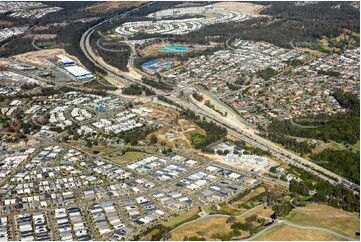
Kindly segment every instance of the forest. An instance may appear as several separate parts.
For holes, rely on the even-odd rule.
[[[261,13],[270,17],[261,17],[239,22],[221,23],[204,27],[197,31],[191,32],[188,34],[180,36],[174,36],[176,40],[192,43],[207,44],[211,41],[215,41],[222,42],[229,38],[234,37],[240,38],[245,40],[264,41],[272,43],[280,47],[288,48],[292,48],[291,40],[300,47],[309,47],[319,49],[326,52],[322,47],[318,41],[324,37],[331,38],[338,36],[346,29],[359,33],[359,21],[360,15],[359,10],[347,3],[329,2],[320,2],[316,4],[301,6],[295,6],[293,2],[271,2],[272,6],[262,11]],[[270,4],[266,2],[257,2],[257,4]],[[340,4],[340,8],[333,8],[336,4]],[[148,37],[156,37],[157,35],[151,36],[142,36],[143,38]]]
[[[140,95],[144,92],[143,91],[145,92],[146,96],[155,95],[156,93],[152,90],[146,87],[141,86],[137,84],[132,84],[127,87],[123,88],[122,89],[122,93],[126,95]]]
[[[360,182],[360,175],[359,171],[360,171],[359,153],[349,152],[351,151],[326,149],[319,153],[320,154],[315,154],[311,156],[311,160],[321,166],[339,175],[348,179],[352,182],[359,184]]]
[[[289,120],[274,120],[268,127],[268,132],[275,135],[285,135],[297,137],[309,138],[322,140],[325,142],[332,140],[336,142],[343,143],[356,144],[359,139],[360,131],[360,119],[359,114],[360,112],[359,99],[357,95],[350,93],[346,93],[341,90],[336,90],[333,95],[342,107],[349,109],[346,113],[341,113],[331,116],[321,114],[317,116],[309,117],[303,119],[316,120],[321,120],[317,123],[320,126],[316,128],[305,128],[295,125]]]
[[[269,133],[267,137],[271,140],[282,145],[286,148],[294,151],[301,154],[302,156],[312,152],[313,146],[304,141],[297,141],[297,139],[295,138],[288,137],[284,135],[277,135],[270,133]]]
[[[355,212],[360,212],[360,196],[355,194],[350,190],[341,185],[337,185],[335,186],[328,182],[321,179],[306,171],[296,167],[291,166],[291,168],[301,174],[300,179],[301,177],[302,181],[298,181],[292,180],[289,188],[290,192],[303,196],[308,196],[308,191],[312,190],[316,191],[316,194],[310,198],[311,202],[321,203],[325,203],[329,205],[337,208],[341,208],[346,211]],[[294,203],[299,202],[295,198]]]
[[[313,146],[309,145],[305,142],[298,142],[293,138],[287,136],[309,138],[322,140],[327,143],[332,140],[340,143],[349,144],[357,144],[360,134],[360,107],[358,95],[337,90],[332,94],[341,106],[349,110],[345,113],[340,113],[332,116],[322,115],[318,117],[309,117],[310,123],[320,126],[316,128],[305,128],[294,125],[290,120],[274,120],[268,127],[268,138],[283,145],[287,148],[303,154],[311,153]],[[359,153],[343,150],[337,150],[325,149],[321,153],[311,155],[311,160],[325,168],[356,183],[360,183],[359,176],[360,165],[359,158]],[[307,119],[302,124],[308,124]]]
[[[144,84],[148,85],[157,89],[164,90],[168,91],[173,90],[173,87],[167,83],[164,82],[159,80],[158,81],[150,79],[151,78],[142,77],[141,79]]]

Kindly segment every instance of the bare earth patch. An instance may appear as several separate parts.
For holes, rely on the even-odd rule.
[[[13,23],[8,21],[2,20],[0,20],[0,25],[12,25]]]
[[[34,39],[53,39],[57,37],[57,35],[55,34],[28,34],[27,37]]]
[[[57,54],[64,54],[78,63],[80,63],[80,61],[74,56],[68,55],[65,50],[60,48],[55,48],[57,49],[48,49],[29,52],[14,56],[15,59],[20,62],[29,63],[29,64],[39,66],[51,68],[53,66],[47,59],[52,57]]]
[[[98,3],[92,6],[85,8],[85,10],[86,10],[94,12],[109,12],[113,10],[118,9],[140,6],[142,4],[146,2],[147,1],[107,1],[109,2],[104,2]]]
[[[212,4],[213,7],[216,7],[223,8],[230,11],[235,11],[240,12],[253,17],[266,16],[259,13],[264,9],[269,7],[271,5],[265,6],[257,4],[242,2],[220,2],[218,3]]]

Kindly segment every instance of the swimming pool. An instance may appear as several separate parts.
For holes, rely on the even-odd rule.
[[[175,46],[169,45],[171,46],[166,46],[161,49],[161,51],[166,52],[184,52],[188,50],[190,48],[183,46]]]

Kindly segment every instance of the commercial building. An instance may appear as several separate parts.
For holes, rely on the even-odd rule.
[[[94,75],[90,72],[82,67],[77,65],[73,65],[71,66],[67,66],[63,68],[79,80],[83,80],[90,79],[94,78]]]
[[[55,55],[54,58],[56,59],[58,64],[61,65],[74,65],[75,63],[75,61],[64,55]]]

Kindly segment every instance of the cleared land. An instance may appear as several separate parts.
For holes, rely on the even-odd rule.
[[[118,9],[126,8],[139,6],[147,1],[111,1],[109,2],[104,2],[98,3],[92,6],[85,8],[85,10],[86,10],[99,13],[109,12]]]
[[[121,153],[122,152],[114,152],[106,156],[108,159],[118,164],[124,164],[129,162],[138,160],[148,155],[147,153],[130,151],[128,152],[122,156]]]
[[[283,224],[279,224],[265,232],[259,236],[254,239],[256,241],[263,241],[261,240],[270,241],[304,241],[308,240],[312,241],[337,240],[335,241],[343,240],[338,237],[334,235],[321,231],[310,230],[304,229],[300,229]]]
[[[265,6],[257,4],[242,2],[220,2],[212,5],[212,6],[217,7],[223,8],[230,11],[235,11],[239,12],[255,17],[262,16],[260,13],[261,11],[270,6]]]
[[[94,152],[100,152],[97,154],[104,154],[112,152],[113,152],[118,148],[112,147],[98,146],[95,146],[91,147],[81,147],[82,150],[91,154],[94,154]]]
[[[20,62],[28,63],[34,65],[43,67],[52,68],[53,64],[49,61],[48,62],[47,58],[53,58],[54,55],[57,55],[62,54],[67,56],[75,61],[79,64],[82,63],[74,56],[69,55],[64,49],[58,48],[54,48],[56,49],[47,49],[29,52],[22,54],[14,56],[15,60],[19,61]]]
[[[290,222],[300,225],[309,226],[315,226],[325,228],[346,236],[357,239],[360,238],[355,236],[355,232],[359,231],[360,223],[358,214],[354,213],[351,213],[325,205],[310,204],[305,207],[301,207],[295,209],[284,219]]]
[[[215,217],[202,218],[188,224],[178,227],[178,229],[174,230],[171,235],[172,235],[170,240],[183,240],[186,235],[189,238],[194,236],[198,237],[202,237],[208,240],[213,240],[212,235],[216,234],[223,235],[227,235],[232,231],[230,223],[226,223],[228,216],[219,216],[215,215]],[[245,219],[253,215],[257,215],[259,217],[269,218],[273,212],[270,208],[265,208],[261,205],[248,210],[243,210],[242,214],[236,217],[237,222],[245,222]],[[244,238],[250,235],[248,231],[242,231],[242,235],[237,239]],[[205,208],[205,211],[211,211],[211,208]]]
[[[2,20],[0,20],[0,25],[12,25],[13,23],[8,21]]]
[[[182,213],[177,216],[171,218],[167,221],[166,221],[161,224],[167,227],[171,227],[184,221],[191,218],[192,217],[198,214],[199,212],[198,208],[195,208],[188,211]]]
[[[356,152],[360,151],[360,141],[359,141],[355,144],[352,145],[348,144],[347,145],[347,146],[341,143],[333,142],[335,141],[331,141],[328,143],[324,145],[326,145],[325,148],[329,148],[335,150],[349,150],[351,148],[352,150],[350,151]]]
[[[202,237],[196,232],[203,232],[203,237],[207,240],[212,240],[211,238],[212,234],[226,234],[231,232],[231,229],[230,224],[226,224],[227,217],[213,217],[215,218],[201,219],[200,219],[192,223],[184,225],[180,227],[176,230],[172,232],[172,236],[170,240],[175,241],[183,240],[185,236],[190,237],[196,236],[198,237]]]
[[[147,136],[148,141],[153,133],[157,136],[158,140],[158,144],[163,143],[167,146],[173,148],[183,148],[192,149],[195,145],[193,137],[197,134],[204,136],[206,132],[193,122],[183,119],[179,119],[179,114],[174,111],[164,107],[150,105],[148,106],[154,110],[148,117],[153,120],[160,121],[166,124],[164,127]],[[170,137],[168,133],[172,133],[174,137]]]

